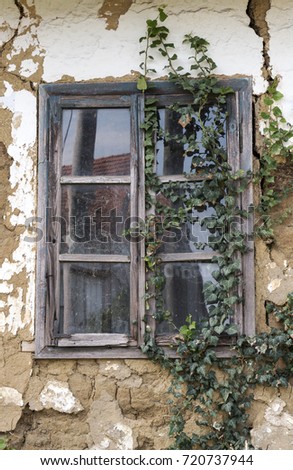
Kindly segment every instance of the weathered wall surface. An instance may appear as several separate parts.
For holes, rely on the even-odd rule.
[[[168,416],[167,399],[168,377],[148,361],[141,360],[93,361],[34,361],[32,352],[24,352],[22,346],[34,340],[35,246],[25,240],[30,231],[25,222],[36,214],[37,136],[37,89],[40,82],[96,80],[134,80],[140,62],[138,38],[144,34],[146,18],[155,17],[160,1],[142,0],[106,1],[85,0],[1,0],[0,19],[0,205],[1,212],[0,245],[0,432],[11,431],[12,446],[25,449],[72,449],[95,448],[100,449],[165,448],[168,444]],[[172,0],[167,2],[168,23],[174,43],[181,44],[182,35],[191,31],[206,38],[211,44],[210,52],[218,66],[218,75],[248,75],[253,77],[255,100],[266,90],[268,76],[279,74],[282,78],[281,87],[285,96],[282,105],[287,118],[293,122],[293,79],[291,30],[293,21],[293,6],[291,0],[204,0],[179,2]],[[277,230],[277,241],[273,248],[258,241],[256,253],[257,297],[257,324],[259,329],[267,329],[264,308],[266,299],[282,305],[292,288],[293,272],[292,237],[293,217]],[[276,397],[273,391],[258,390],[252,415],[254,445],[259,448],[292,449],[292,420],[293,408],[291,391],[286,389],[281,397]],[[187,60],[188,52],[179,46],[177,52],[183,63]],[[165,74],[157,67],[158,77]]]

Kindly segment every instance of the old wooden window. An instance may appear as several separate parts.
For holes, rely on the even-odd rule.
[[[145,202],[143,133],[141,127],[144,117],[144,99],[134,83],[104,84],[64,84],[44,85],[40,86],[39,169],[39,220],[42,224],[43,237],[38,243],[36,350],[36,357],[143,357],[139,346],[143,343],[145,310],[145,251],[144,240],[131,234],[128,229],[146,217]],[[173,315],[174,323],[178,328],[185,320],[179,312],[192,312],[197,321],[207,313],[202,291],[204,282],[211,278],[213,253],[208,250],[191,250],[192,237],[198,238],[208,235],[200,232],[198,228],[190,225],[182,228],[184,236],[177,240],[166,233],[167,242],[162,247],[159,254],[166,279],[163,295],[167,307]],[[248,170],[251,164],[251,84],[249,79],[232,79],[227,82],[235,91],[228,99],[228,119],[224,138],[231,166]],[[185,181],[196,191],[200,191],[200,178],[195,178],[187,160],[181,157],[174,138],[174,145],[164,146],[158,139],[157,150],[156,172],[161,182]],[[253,249],[243,259],[243,280],[244,306],[234,313],[241,332],[254,332],[253,279]],[[152,94],[156,97],[161,126],[176,134],[177,118],[168,108],[169,104],[178,99],[183,102],[187,98],[171,84],[159,82],[153,85]],[[166,345],[174,332],[168,325],[163,323],[156,330],[158,342]],[[250,186],[239,201],[245,209],[253,202]],[[166,199],[163,190],[158,198]]]

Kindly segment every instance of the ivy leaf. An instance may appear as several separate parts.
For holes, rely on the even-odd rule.
[[[226,402],[230,394],[230,390],[226,388],[222,389],[221,388],[220,392],[225,402]]]
[[[140,75],[137,80],[137,89],[144,92],[147,88],[147,83],[145,77],[142,75]]]
[[[217,325],[219,326],[215,326],[214,329],[216,333],[220,335],[224,330],[225,326],[223,325]]]
[[[273,94],[273,96],[272,94],[274,100],[277,101],[281,100],[284,96],[281,92],[276,90]]]
[[[273,111],[274,116],[279,117],[283,116],[282,115],[282,112],[280,108],[277,106],[275,106],[272,111]]]
[[[274,103],[273,99],[269,98],[270,97],[265,97],[264,100],[264,104],[268,105],[266,106],[270,106]]]
[[[262,118],[266,120],[270,119],[270,114],[266,112],[261,112],[260,114]]]
[[[229,335],[233,335],[238,333],[238,328],[236,324],[233,324],[231,325],[227,328],[225,332]]]

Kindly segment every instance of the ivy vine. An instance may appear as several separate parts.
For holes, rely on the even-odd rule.
[[[168,17],[163,7],[159,8],[157,18],[147,20],[146,34],[139,41],[144,47],[141,53],[143,59],[137,85],[145,96],[145,119],[142,127],[144,131],[147,224],[145,233],[147,281],[146,290],[146,331],[143,351],[153,360],[159,363],[170,372],[172,379],[170,389],[172,395],[170,429],[174,449],[242,449],[250,447],[249,409],[253,400],[253,389],[260,384],[278,388],[287,386],[292,375],[293,343],[293,296],[289,296],[287,305],[280,307],[267,303],[267,313],[279,321],[280,327],[251,337],[240,335],[233,321],[235,308],[243,302],[240,294],[241,270],[239,257],[248,251],[246,236],[236,225],[231,230],[231,220],[248,217],[248,213],[236,206],[235,201],[251,181],[252,175],[241,170],[235,173],[230,166],[224,140],[227,115],[226,101],[232,89],[220,86],[214,72],[216,64],[208,55],[208,41],[191,34],[184,35],[183,44],[191,49],[189,70],[184,70],[178,58],[175,45],[169,40],[169,30],[165,23]],[[211,233],[208,242],[196,244],[199,249],[213,248],[217,254],[212,259],[216,269],[212,272],[213,280],[204,284],[204,294],[209,315],[198,325],[186,311],[187,320],[175,337],[176,359],[171,359],[157,343],[152,330],[152,318],[159,324],[168,321],[174,329],[172,317],[165,307],[163,292],[165,280],[159,255],[165,231],[194,222],[194,208],[197,212],[212,211],[215,216],[197,219]],[[275,82],[271,84],[264,102],[267,107],[261,116],[266,122],[263,154],[258,175],[253,177],[263,186],[259,206],[260,220],[257,232],[267,238],[272,236],[272,226],[268,213],[280,201],[273,191],[279,162],[272,156],[277,154],[284,158],[291,158],[291,147],[287,144],[292,135],[292,127],[286,123],[279,108],[275,102],[282,98]],[[168,78],[190,96],[190,104],[184,106],[174,102],[169,108],[177,117],[184,131],[175,135],[167,132],[162,128],[156,100],[148,98],[150,78],[157,55],[165,60]],[[162,184],[155,171],[157,144],[161,141],[167,144],[175,142],[184,148],[184,155],[191,159],[191,173],[203,176],[197,185],[189,180]],[[215,353],[222,336],[230,338],[231,358],[221,358]],[[172,201],[170,205],[163,203],[166,199]]]
[[[264,124],[262,145],[259,172],[256,174],[255,181],[261,185],[261,194],[259,204],[257,208],[258,212],[258,219],[255,233],[268,243],[272,243],[274,239],[274,226],[282,222],[292,211],[287,208],[278,216],[272,217],[272,210],[280,206],[280,203],[292,192],[293,186],[292,182],[293,160],[293,145],[289,143],[293,136],[293,127],[284,117],[281,109],[277,104],[283,98],[283,94],[277,89],[279,81],[277,76],[269,86],[265,95],[262,99],[262,105],[264,109],[260,114],[261,118],[264,120]],[[281,187],[277,184],[281,177]]]

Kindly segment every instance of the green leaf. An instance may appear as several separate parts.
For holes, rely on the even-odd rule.
[[[266,120],[270,119],[270,114],[265,112],[261,112],[261,117]]]
[[[163,22],[167,19],[168,15],[165,12],[163,8],[159,8],[158,11],[159,9],[159,18],[161,22]]]
[[[279,117],[283,116],[282,115],[282,112],[280,108],[276,106],[275,106],[272,111],[273,111],[274,116]]]
[[[271,98],[267,97],[264,98],[264,102],[267,106],[271,106],[274,102]]]
[[[140,75],[137,80],[137,89],[141,91],[145,91],[147,88],[147,83],[145,77],[142,75]]]
[[[231,325],[227,328],[225,332],[229,335],[233,335],[238,333],[238,329],[237,325],[233,324]]]
[[[224,330],[225,326],[223,325],[217,325],[219,326],[215,326],[214,329],[216,333],[220,335]]]
[[[274,101],[278,101],[282,99],[284,96],[281,92],[277,91],[275,91],[272,96],[274,100]]]

